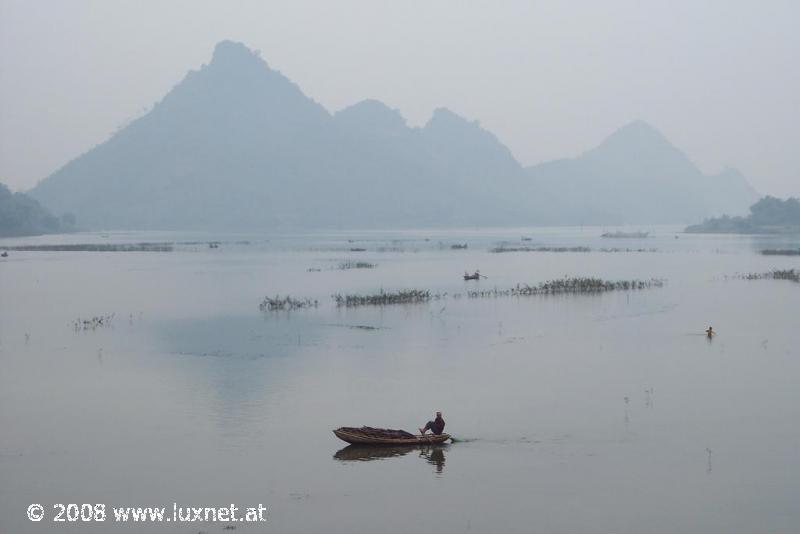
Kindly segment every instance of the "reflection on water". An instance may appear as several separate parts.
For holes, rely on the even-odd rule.
[[[429,463],[435,466],[437,474],[442,474],[443,472],[445,462],[444,445],[439,447],[433,447],[420,450],[420,457],[424,457]]]
[[[339,450],[334,454],[333,458],[340,461],[364,461],[383,460],[391,458],[406,456],[413,452],[420,458],[424,459],[430,464],[436,467],[436,474],[442,474],[445,463],[445,456],[444,451],[450,446],[445,444],[443,445],[397,446],[368,446],[350,445]]]

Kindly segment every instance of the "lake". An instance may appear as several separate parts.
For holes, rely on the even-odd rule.
[[[800,268],[800,257],[762,256],[760,249],[800,247],[799,236],[687,235],[672,227],[652,227],[648,238],[604,239],[599,234],[616,228],[579,227],[216,235],[158,232],[113,232],[0,240],[0,245],[175,243],[171,252],[12,251],[0,261],[0,532],[223,532],[224,523],[141,524],[53,522],[54,503],[102,503],[111,506],[266,506],[266,522],[236,524],[236,532],[319,533],[391,532],[702,533],[796,532],[800,516],[800,284],[785,280],[743,280],[736,274]],[[457,443],[418,449],[350,449],[332,434],[334,427],[367,425],[415,430],[431,418],[440,409]],[[587,294],[467,297],[469,289],[490,292],[569,276],[667,281],[663,287]],[[331,294],[388,292],[406,288],[428,289],[437,297],[424,304],[336,307]],[[261,312],[265,295],[318,299],[316,308]],[[44,505],[45,520],[30,522],[25,511],[32,502]],[[341,269],[347,261],[371,263],[375,268]],[[477,269],[487,278],[466,282],[462,274]],[[497,246],[534,251],[490,253]],[[711,341],[702,332],[711,324],[718,333]],[[582,252],[553,252],[576,247],[589,248]]]

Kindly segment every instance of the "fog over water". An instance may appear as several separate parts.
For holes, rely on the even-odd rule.
[[[796,385],[800,369],[799,284],[785,280],[741,280],[734,274],[798,268],[797,257],[763,256],[760,249],[800,247],[797,237],[679,235],[678,228],[653,227],[644,239],[602,239],[600,227],[571,228],[323,233],[295,235],[215,235],[168,233],[110,233],[0,240],[0,247],[26,244],[175,242],[174,252],[12,252],[0,262],[0,518],[7,532],[86,532],[85,523],[28,522],[24,512],[29,503],[103,502],[111,506],[267,505],[268,523],[236,526],[244,532],[710,532],[794,532],[798,522],[800,402]],[[462,441],[437,448],[374,451],[348,448],[330,432],[335,427],[366,425],[413,429],[442,409],[449,432]],[[667,279],[664,287],[590,295],[466,298],[467,289],[501,289],[566,276],[595,276],[606,279]],[[425,304],[337,309],[329,295],[420,287],[445,296]],[[317,308],[284,312],[259,312],[262,297],[277,294],[319,299]],[[591,252],[487,252],[499,243],[531,247],[588,247]],[[222,525],[155,526],[144,531],[221,532]],[[97,329],[73,329],[75,319],[109,315],[115,316]],[[373,269],[338,269],[347,260],[375,263]],[[478,268],[489,278],[465,283],[461,273]],[[702,332],[711,323],[719,334],[709,342]]]

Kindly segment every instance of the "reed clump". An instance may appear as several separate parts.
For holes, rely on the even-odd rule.
[[[340,262],[337,267],[338,270],[363,269],[372,269],[378,266],[373,263],[362,261],[346,261],[344,262]]]
[[[634,248],[606,247],[595,249],[584,246],[565,247],[543,246],[534,247],[525,245],[521,246],[502,244],[488,250],[491,253],[525,252],[578,253],[600,252],[607,253],[642,252],[657,252],[657,248]]]
[[[777,269],[772,271],[763,273],[749,273],[737,276],[739,278],[749,280],[774,279],[787,280],[800,283],[800,270],[791,269],[787,270],[779,270]]]
[[[121,244],[99,243],[93,243],[91,244],[81,244],[25,245],[2,247],[3,250],[27,251],[48,252],[172,252],[174,249],[174,243],[137,243]]]
[[[592,294],[611,291],[624,291],[639,290],[654,287],[661,287],[666,283],[663,279],[635,280],[619,280],[615,281],[589,277],[576,277],[551,280],[534,285],[524,284],[518,284],[514,287],[509,289],[475,290],[467,292],[467,298],[488,298],[506,296],[524,296],[570,294]]]
[[[591,248],[583,246],[569,247],[554,247],[542,246],[538,247],[526,246],[500,245],[489,250],[489,252],[494,253],[523,252],[558,252],[562,253],[567,252],[591,252]]]
[[[382,290],[378,293],[369,295],[349,294],[334,294],[332,296],[337,306],[341,307],[374,306],[378,306],[394,304],[411,304],[428,302],[432,299],[442,298],[440,294],[433,295],[429,290],[413,289],[406,289],[393,292],[385,292]]]
[[[761,255],[770,255],[793,256],[800,256],[800,248],[795,249],[766,249],[761,251]]]
[[[654,248],[618,248],[620,247],[606,248],[598,248],[599,252],[613,253],[632,252],[658,252],[658,249]]]
[[[273,298],[266,296],[259,306],[261,311],[279,311],[286,310],[288,311],[296,309],[314,308],[318,307],[318,300],[306,298],[300,299],[293,298],[287,295],[286,297],[282,298],[278,295]]]
[[[116,314],[114,313],[108,315],[96,316],[89,318],[79,318],[72,322],[73,331],[87,331],[110,326]]]

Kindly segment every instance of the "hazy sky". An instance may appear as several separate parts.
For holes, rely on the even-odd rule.
[[[484,125],[506,143],[523,165],[581,153],[630,120],[643,119],[655,125],[706,172],[716,172],[727,166],[739,168],[762,194],[800,195],[800,2],[772,0],[668,1],[619,0],[575,1],[403,1],[351,0],[327,1],[70,1],[0,0],[0,180],[16,190],[27,189],[74,157],[106,139],[115,129],[141,114],[184,77],[186,72],[208,62],[215,43],[224,39],[241,40],[332,112],[365,98],[376,98],[401,111],[412,125],[424,124],[435,107],[445,106]]]

